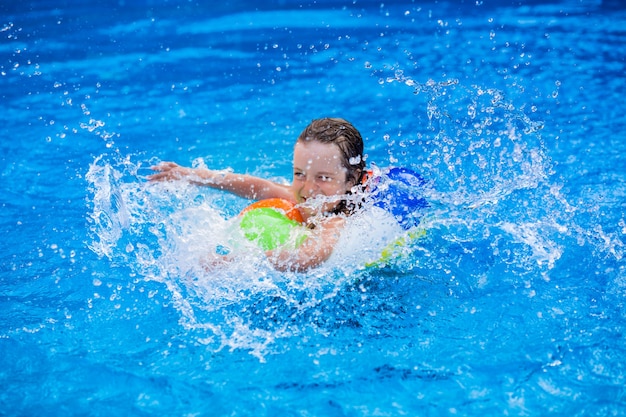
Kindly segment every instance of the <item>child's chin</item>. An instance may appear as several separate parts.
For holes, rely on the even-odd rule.
[[[336,204],[328,203],[322,204],[318,204],[312,205],[314,204],[307,205],[305,200],[300,203],[305,203],[298,206],[298,208],[304,217],[307,218],[315,217],[324,213],[330,213],[334,211]]]

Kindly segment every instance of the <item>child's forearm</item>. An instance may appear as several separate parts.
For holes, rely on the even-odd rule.
[[[259,199],[277,197],[289,199],[294,199],[287,186],[278,184],[264,179],[249,175],[232,173],[225,171],[212,170],[204,168],[192,168],[184,167],[172,162],[164,162],[151,168],[158,172],[148,177],[152,181],[165,181],[185,179],[191,183],[198,185],[206,186],[230,192],[244,198],[253,199]]]
[[[277,270],[284,271],[305,271],[317,267],[327,260],[331,255],[338,240],[342,229],[345,223],[345,219],[338,217],[329,220],[326,224],[318,226],[308,237],[303,244],[296,248],[283,247],[267,252],[268,259]]]
[[[194,176],[199,178],[197,179],[190,178],[191,182],[200,185],[205,185],[214,188],[230,192],[244,198],[251,199],[255,199],[268,198],[268,196],[274,196],[271,191],[277,187],[277,184],[267,180],[249,175],[232,173],[223,171],[217,171],[199,168],[194,170]]]

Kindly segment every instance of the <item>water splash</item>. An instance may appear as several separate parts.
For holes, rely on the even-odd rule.
[[[233,218],[248,203],[210,189],[200,189],[182,182],[150,184],[139,174],[145,165],[117,153],[96,158],[89,169],[91,250],[115,264],[130,267],[135,277],[164,284],[170,294],[184,329],[213,351],[243,349],[261,360],[280,349],[282,339],[302,338],[305,334],[332,332],[337,324],[358,326],[363,298],[391,277],[446,286],[450,294],[458,296],[507,282],[524,288],[525,296],[534,297],[536,283],[552,280],[566,252],[593,239],[606,246],[617,257],[623,255],[623,245],[606,231],[579,226],[574,219],[577,211],[561,193],[562,186],[553,178],[553,168],[541,134],[543,125],[509,102],[501,91],[462,85],[457,81],[418,83],[397,72],[388,82],[401,82],[428,100],[425,110],[429,123],[414,141],[405,141],[409,161],[398,156],[398,163],[420,172],[430,183],[425,195],[430,205],[421,224],[428,233],[401,247],[397,261],[383,269],[367,269],[354,258],[337,259],[307,274],[276,272],[258,249],[237,238],[237,228]],[[391,309],[390,300],[371,297],[367,302],[368,308]],[[354,248],[368,243],[361,230],[354,230]],[[220,246],[228,246],[231,262],[220,262]]]

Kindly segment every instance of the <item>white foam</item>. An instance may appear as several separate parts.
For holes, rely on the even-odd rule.
[[[396,221],[391,213],[381,208],[373,206],[365,209],[348,218],[339,240],[328,262],[329,265],[335,268],[344,268],[362,269],[367,264],[379,259],[384,248],[404,233],[403,229]]]

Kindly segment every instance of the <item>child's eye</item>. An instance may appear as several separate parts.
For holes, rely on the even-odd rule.
[[[318,178],[323,182],[327,182],[332,181],[332,177],[324,175],[320,175]]]

